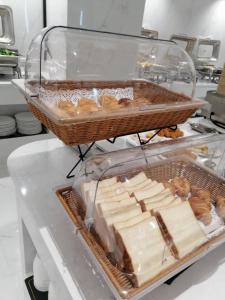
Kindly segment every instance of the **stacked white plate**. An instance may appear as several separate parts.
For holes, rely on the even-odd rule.
[[[20,112],[22,113],[17,113],[15,116],[17,124],[17,129],[20,134],[27,135],[32,135],[39,134],[42,130],[42,126],[40,122],[35,118],[31,112]]]
[[[9,136],[15,133],[16,131],[16,122],[14,118],[9,116],[0,116],[0,137],[4,137]]]

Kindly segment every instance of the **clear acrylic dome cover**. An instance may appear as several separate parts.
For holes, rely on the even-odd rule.
[[[223,135],[207,135],[183,138],[178,141],[168,141],[150,145],[143,148],[139,147],[95,156],[85,162],[79,176],[75,180],[73,188],[79,199],[81,207],[85,212],[84,225],[90,233],[92,242],[88,244],[93,254],[92,261],[96,264],[100,263],[104,270],[102,274],[106,279],[118,292],[117,299],[134,299],[139,299],[161,283],[199,259],[199,255],[213,249],[219,239],[224,242],[225,196],[224,162],[225,154],[225,140]]]
[[[38,80],[74,80],[79,81],[88,80],[130,80],[143,79],[162,84],[167,84],[171,89],[175,81],[184,82],[191,86],[186,94],[192,96],[195,80],[195,70],[192,60],[184,50],[171,41],[158,40],[141,37],[126,36],[128,35],[106,33],[81,29],[68,28],[59,26],[43,30],[32,42],[27,55],[26,76],[26,81]]]
[[[118,34],[108,33],[59,26],[44,30],[34,39],[27,54],[26,67],[26,83],[27,91],[31,90],[35,94],[39,96],[38,104],[42,103],[55,117],[67,119],[72,117],[97,116],[106,113],[115,113],[127,111],[146,110],[161,106],[166,107],[184,105],[190,105],[194,93],[196,77],[195,70],[192,60],[184,50],[172,42]]]

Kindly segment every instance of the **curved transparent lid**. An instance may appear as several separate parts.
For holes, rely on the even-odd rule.
[[[195,258],[212,244],[214,238],[220,236],[224,239],[223,233],[225,229],[224,222],[225,194],[224,163],[225,147],[224,136],[218,135],[206,135],[186,138],[177,141],[163,142],[147,146],[143,149],[139,147],[133,149],[98,155],[87,160],[80,177],[76,179],[73,188],[76,193],[81,196],[79,201],[85,212],[84,224],[89,231],[95,247],[100,247],[97,258],[112,281],[123,298],[128,299],[135,293],[138,299],[151,290],[153,285],[163,281],[170,273],[174,274],[192,263]],[[113,266],[117,271],[112,273],[109,266]]]
[[[192,96],[195,86],[195,69],[191,59],[185,51],[172,42],[132,36],[79,29],[58,26],[43,30],[32,42],[27,55],[26,66],[26,83],[32,86],[40,87],[43,82],[50,81],[112,81],[147,80],[164,86],[172,90]]]

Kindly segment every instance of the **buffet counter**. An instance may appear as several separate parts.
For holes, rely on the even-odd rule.
[[[8,159],[8,167],[16,188],[20,229],[21,245],[23,257],[24,279],[32,274],[33,261],[37,252],[46,269],[48,275],[56,290],[57,299],[64,300],[76,299],[99,300],[109,300],[114,298],[112,293],[98,272],[90,264],[81,242],[77,235],[75,227],[55,194],[56,189],[63,186],[69,186],[73,184],[73,180],[66,179],[66,175],[78,158],[78,153],[72,148],[66,146],[56,138],[25,145],[13,152]],[[217,299],[224,299],[224,289],[223,280],[225,272],[224,254],[225,245],[222,245],[212,253],[200,260],[183,273],[170,285],[163,284],[142,299],[151,300],[180,300],[205,298],[205,300],[212,299],[216,292]]]

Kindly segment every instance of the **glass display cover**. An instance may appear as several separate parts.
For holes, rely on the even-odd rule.
[[[91,262],[104,268],[102,275],[115,287],[121,298],[128,299],[134,297],[139,298],[176,273],[196,261],[202,255],[215,248],[218,241],[224,242],[225,198],[225,181],[224,177],[225,139],[220,135],[208,135],[183,138],[178,141],[168,141],[150,145],[143,148],[138,147],[134,149],[120,151],[96,156],[89,159],[85,162],[80,175],[75,181],[73,188],[84,214],[83,225],[89,233],[89,237],[93,242],[87,246],[93,255]]]
[[[178,110],[192,107],[196,108],[202,104],[192,99],[195,87],[196,74],[192,60],[185,51],[172,42],[151,39],[143,37],[138,37],[58,26],[44,30],[34,39],[27,54],[26,67],[26,86],[28,94],[32,92],[34,97],[29,100],[55,120],[71,121],[92,119],[111,115],[135,113],[139,111],[153,111],[157,109],[170,110]]]

